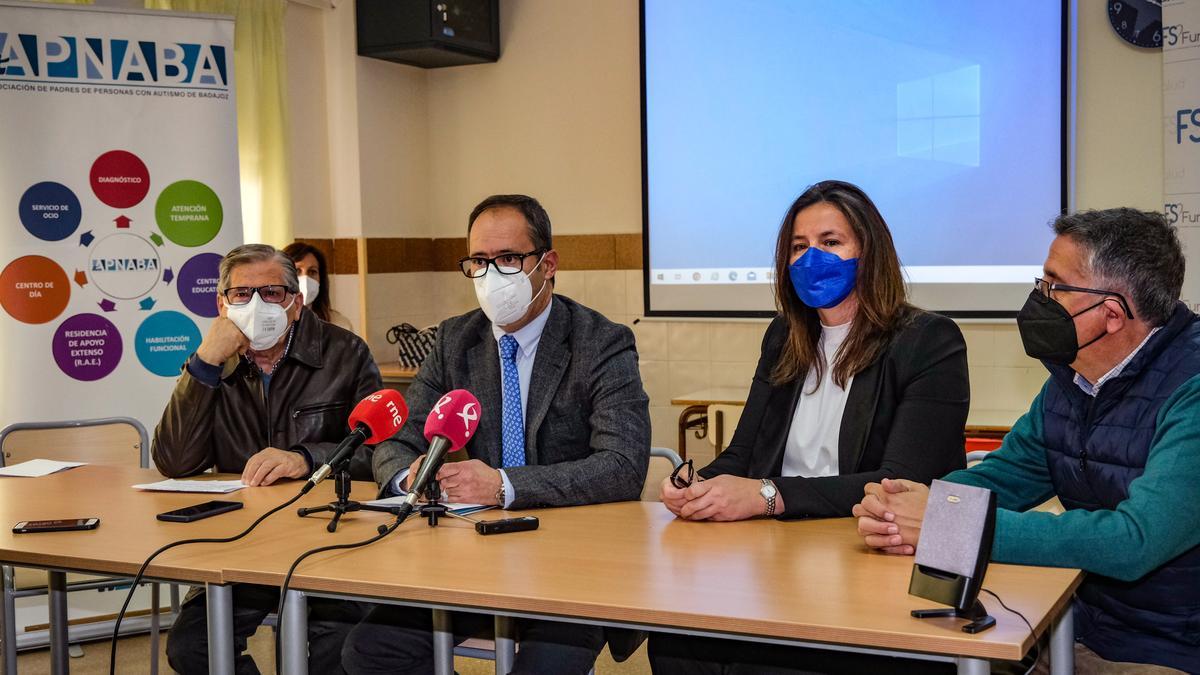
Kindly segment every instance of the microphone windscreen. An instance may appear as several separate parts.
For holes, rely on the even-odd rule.
[[[382,389],[364,398],[353,410],[349,419],[349,428],[354,429],[361,423],[368,427],[371,434],[366,443],[376,444],[390,437],[400,430],[408,416],[407,404],[399,392],[389,389]]]
[[[473,437],[480,418],[480,405],[475,396],[466,390],[459,389],[448,392],[435,404],[426,421],[424,432],[426,440],[431,442],[437,435],[446,438],[451,444],[448,452],[460,450]]]

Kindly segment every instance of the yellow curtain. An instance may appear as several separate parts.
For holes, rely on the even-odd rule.
[[[288,0],[145,0],[146,8],[229,15],[235,16],[234,65],[243,224],[246,242],[283,246],[293,241],[288,160],[286,100],[286,61],[284,37],[284,15]]]

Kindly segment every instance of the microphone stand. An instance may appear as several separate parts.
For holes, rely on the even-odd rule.
[[[398,516],[407,509],[411,509],[410,505],[390,506],[365,504],[349,499],[352,484],[348,468],[350,457],[348,456],[332,467],[330,473],[334,474],[336,501],[317,507],[303,507],[297,510],[299,518],[318,513],[331,512],[335,514],[326,529],[331,533],[335,532],[342,515],[356,511],[367,510],[389,513]],[[430,527],[436,527],[440,516],[448,514],[448,510],[440,501],[441,492],[440,485],[435,476],[431,476],[424,490],[426,502],[419,507],[419,513],[427,519]],[[311,490],[312,483],[305,487]]]
[[[429,481],[425,491],[426,503],[420,507],[419,512],[421,516],[426,517],[429,527],[436,527],[440,516],[448,514],[449,512],[446,506],[440,502],[440,496],[441,492],[439,482],[434,478]]]
[[[441,516],[452,516],[459,517],[448,509],[440,500],[441,491],[439,482],[433,477],[426,486],[424,493],[426,501],[419,506],[416,510],[419,515],[426,518],[430,527],[436,527]],[[398,517],[406,506],[385,506],[364,504],[360,506],[361,510],[369,510],[389,513]]]
[[[352,486],[351,476],[348,469],[349,461],[342,461],[334,471],[334,476],[336,500],[324,506],[299,508],[297,512],[299,517],[305,517],[317,513],[330,512],[334,514],[326,529],[331,533],[335,532],[342,515],[365,509],[371,510],[371,507],[349,499]]]

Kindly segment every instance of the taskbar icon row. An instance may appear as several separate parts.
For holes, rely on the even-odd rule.
[[[775,277],[774,268],[706,268],[702,269],[651,269],[651,282],[655,284],[703,284],[772,283]]]

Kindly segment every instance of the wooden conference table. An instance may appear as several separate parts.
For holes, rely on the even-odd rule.
[[[503,618],[532,617],[845,650],[886,653],[957,662],[959,672],[988,673],[988,659],[1019,660],[1035,641],[1022,621],[986,596],[982,599],[997,621],[996,627],[975,636],[962,633],[958,619],[915,620],[909,610],[933,605],[906,594],[912,559],[866,552],[850,519],[786,522],[758,520],[735,523],[680,522],[655,501],[533,511],[542,521],[538,531],[482,537],[467,523],[451,519],[432,529],[422,519],[412,518],[388,538],[364,549],[321,553],[304,562],[293,578],[281,634],[284,673],[305,673],[305,603],[308,596],[333,597],[493,614]],[[5,479],[0,494],[0,524],[26,519],[99,516],[103,522],[97,531],[28,535],[0,531],[0,562],[51,569],[131,574],[153,549],[176,538],[233,534],[268,508],[294,495],[298,482],[237,492],[226,497],[247,502],[243,510],[191,524],[159,523],[153,514],[208,499],[205,495],[140,493],[127,486],[156,477],[151,471],[91,465],[40,479]],[[384,513],[349,514],[335,534],[326,533],[324,518],[299,519],[291,507],[265,521],[252,535],[234,545],[195,544],[164,553],[148,571],[152,578],[207,584],[209,590],[211,671],[233,672],[230,583],[280,585],[293,559],[312,547],[367,539],[392,518]],[[984,584],[1031,621],[1038,635],[1051,631],[1053,671],[1070,673],[1073,668],[1073,628],[1069,599],[1082,578],[1078,570],[992,565]],[[332,498],[332,481],[327,481],[297,505],[316,505]],[[355,484],[355,497],[372,497],[374,485]]]

